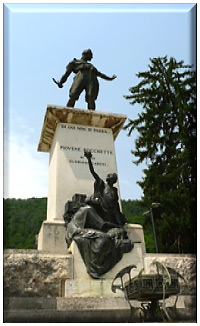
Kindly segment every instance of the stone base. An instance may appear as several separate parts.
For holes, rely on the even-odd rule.
[[[68,297],[73,296],[73,283],[77,282],[77,293],[81,293],[78,290],[79,284],[83,284],[87,281],[99,283],[82,270],[85,279],[81,279],[81,277],[74,279],[75,275],[79,275],[73,270],[74,262],[74,258],[72,254],[54,254],[47,252],[35,250],[9,249],[4,251],[4,297],[42,297],[46,296],[47,298],[60,296],[64,297],[66,294],[66,280],[69,280],[68,286],[69,285],[71,281],[72,286],[71,291],[68,287]],[[196,296],[196,255],[172,254],[146,254],[144,258],[144,264],[146,268],[145,273],[155,273],[155,266],[150,265],[155,261],[158,261],[172,268],[174,268],[187,280],[187,284],[181,279],[179,279],[181,289],[180,292],[181,295],[191,295]],[[108,286],[104,288],[108,296],[108,289],[110,291],[109,281],[111,285],[112,277],[102,281]],[[96,289],[100,289],[100,294],[102,290],[102,285],[97,285]],[[120,296],[122,291],[117,291],[116,296]],[[193,303],[188,301],[187,304],[191,306]]]
[[[143,258],[146,252],[145,248],[144,239],[143,229],[141,225],[135,224],[128,224],[123,228],[126,230],[129,237],[134,243],[134,247],[131,252],[125,253],[120,261],[108,272],[102,276],[102,278],[109,279],[113,279],[118,272],[126,266],[136,264],[137,268],[133,274],[138,274],[144,266],[143,262]],[[73,255],[74,259],[74,279],[85,279],[83,280],[91,279],[90,275],[87,273],[86,268],[81,256],[78,248],[75,242],[72,243],[69,249]]]
[[[144,266],[143,258],[145,254],[145,249],[144,240],[143,229],[141,225],[131,224],[127,224],[125,228],[129,237],[134,243],[134,247],[131,252],[125,253],[120,261],[108,272],[101,276],[100,280],[94,280],[87,272],[86,267],[81,256],[78,248],[75,242],[73,241],[69,249],[73,256],[74,261],[74,265],[73,270],[74,271],[73,280],[69,280],[69,279],[65,281],[65,297],[122,297],[123,293],[120,291],[113,293],[111,289],[112,282],[118,272],[122,270],[123,268],[133,264],[136,265],[136,268],[132,270],[132,277],[136,276],[141,270]],[[128,275],[124,275],[124,281],[128,280]]]
[[[4,305],[4,322],[8,323],[15,322],[29,322],[41,323],[45,322],[56,323],[61,322],[65,323],[74,322],[72,323],[107,322],[111,323],[114,322],[127,322],[130,317],[130,307],[127,301],[123,298],[72,298],[54,298],[50,299],[44,298],[10,298],[5,300]]]
[[[61,323],[59,322],[68,323],[123,323],[128,322],[139,323],[143,322],[143,315],[140,303],[136,301],[131,301],[131,305],[123,298],[45,298],[28,298],[13,297],[4,299],[4,323],[50,323]],[[172,322],[179,322],[196,323],[196,308],[187,307],[185,304],[178,304],[179,300],[177,303],[177,314],[173,316]],[[187,300],[181,300],[182,302]]]
[[[143,262],[143,258],[145,254],[145,247],[143,229],[141,225],[133,224],[128,224],[124,227],[130,239],[134,242],[134,249],[129,253],[124,254],[121,260],[108,272],[102,276],[102,280],[98,281],[91,278],[87,271],[75,241],[68,250],[73,258],[73,276],[71,280],[66,280],[65,289],[65,296],[68,297],[111,297],[115,296],[119,297],[123,294],[119,290],[115,295],[111,290],[112,281],[117,273],[126,266],[135,264],[137,268],[132,271],[132,275],[133,277],[139,273],[144,266]],[[44,221],[40,230],[38,238],[38,251],[46,251],[52,253],[63,254],[67,254],[67,246],[65,240],[65,223],[60,221],[52,222]]]
[[[103,298],[120,297],[124,297],[124,295],[122,291],[118,290],[116,294],[111,291],[112,279],[90,280],[82,280],[78,279],[80,280],[66,280],[65,283],[65,297],[70,298],[92,298],[90,297],[97,298]]]
[[[54,220],[54,222],[50,222],[46,221],[43,222],[38,236],[38,250],[47,251],[53,253],[57,253],[66,254],[67,250],[67,245],[65,239],[65,234],[66,230],[64,221],[62,221],[58,220],[58,221]]]
[[[64,220],[54,220],[53,222],[45,221],[42,224],[40,231],[38,235],[38,245],[37,249],[54,253],[61,253],[65,254],[67,250],[67,245],[65,239],[65,234],[66,230]],[[137,242],[141,244],[142,256],[146,251],[145,247],[143,230],[142,226],[138,224],[128,224],[124,226],[125,231],[126,230],[129,237],[133,242]]]
[[[136,276],[141,270],[144,267],[141,246],[137,243],[136,243],[132,251],[129,253],[124,254],[122,258],[110,271],[103,275],[101,277],[99,280],[94,280],[87,272],[86,267],[79,252],[79,250],[75,242],[73,242],[71,248],[73,254],[74,260],[74,280],[65,280],[65,297],[120,297],[124,294],[120,291],[113,293],[111,289],[112,282],[117,273],[125,267],[135,264],[137,268],[132,270],[132,277]],[[128,280],[128,275],[124,275],[124,281]]]
[[[103,322],[107,323],[136,322],[141,322],[140,318],[141,312],[141,302],[133,300],[130,301],[132,308],[122,295],[121,291],[117,291],[116,297],[111,297],[111,293],[110,287],[112,279],[100,280],[86,279],[74,279],[73,264],[73,254],[64,255],[58,254],[53,254],[36,250],[14,250],[10,249],[4,251],[4,323],[10,323],[33,322],[37,323],[42,322],[63,322],[67,323],[72,322]],[[188,283],[187,287],[181,279],[180,282],[181,291],[176,305],[177,309],[177,313],[175,316],[173,308],[169,308],[168,311],[173,321],[196,323],[196,259],[195,255],[158,254],[146,254],[144,261],[147,273],[154,272],[151,262],[159,261],[177,270],[182,275],[187,278]],[[84,297],[83,295],[87,288],[88,284],[90,284],[93,297]],[[171,297],[166,300],[166,307],[174,307],[175,297]],[[77,296],[79,290],[80,297],[74,297],[74,284]],[[66,292],[68,290],[68,297],[65,298]]]
[[[89,170],[87,158],[84,155],[84,150],[90,150],[93,154],[93,163],[95,172],[105,181],[108,173],[117,173],[117,169],[115,151],[114,141],[121,129],[126,119],[125,115],[101,112],[56,106],[52,105],[48,105],[43,124],[38,150],[50,153],[49,162],[49,179],[47,209],[47,221],[54,222],[54,218],[62,220],[64,211],[65,203],[70,200],[74,194],[78,192],[89,196],[93,193],[94,183],[94,179]],[[115,186],[118,188],[118,181]]]
[[[38,235],[38,242],[37,249],[41,251],[48,251],[48,252],[64,254],[67,252],[67,245],[65,239],[65,235],[66,231],[65,224],[64,220],[54,219],[53,223],[46,220],[44,221],[43,222]],[[142,226],[138,224],[128,224],[124,226],[125,231],[126,230],[129,237],[133,242],[140,243],[142,253],[143,255],[146,251],[145,247],[143,230]]]

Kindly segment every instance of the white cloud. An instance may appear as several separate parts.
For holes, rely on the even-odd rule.
[[[4,198],[19,198],[42,197],[47,197],[48,185],[48,154],[41,153],[37,152],[37,144],[32,144],[28,138],[20,135],[13,134],[8,136],[10,138],[5,137],[4,144]]]

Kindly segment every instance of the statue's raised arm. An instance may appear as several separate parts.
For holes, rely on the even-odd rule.
[[[92,159],[92,155],[91,151],[87,150],[84,150],[84,156],[87,158],[89,167],[91,173],[97,182],[100,178],[96,172],[95,173],[94,169],[91,159]]]
[[[118,77],[115,75],[113,75],[110,77],[98,71],[97,72],[97,76],[102,78],[103,79],[110,81],[114,80],[114,79]]]

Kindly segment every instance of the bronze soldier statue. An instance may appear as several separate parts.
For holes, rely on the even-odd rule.
[[[91,61],[93,57],[92,51],[89,49],[83,51],[81,59],[77,59],[75,58],[67,65],[65,74],[61,77],[60,81],[56,81],[53,77],[53,81],[57,84],[59,88],[62,88],[67,79],[72,72],[75,74],[72,85],[69,92],[69,100],[66,105],[68,107],[74,107],[75,103],[78,99],[83,90],[85,90],[85,99],[88,105],[88,110],[95,110],[95,101],[97,98],[99,90],[99,84],[97,76],[110,81],[115,79],[117,75],[110,77],[100,72],[90,63],[87,61]]]

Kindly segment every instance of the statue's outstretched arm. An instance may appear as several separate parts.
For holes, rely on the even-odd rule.
[[[100,77],[106,80],[110,80],[109,81],[113,80],[118,76],[114,75],[110,77],[98,71],[96,72],[98,73],[96,73],[98,77]]]
[[[86,151],[85,149],[84,154],[85,158],[86,157],[88,161],[89,167],[91,173],[95,179],[95,180],[99,180],[100,179],[98,175],[94,170],[94,168],[91,160],[92,156],[92,153],[90,151]]]
[[[56,81],[53,77],[53,81],[57,84],[59,88],[62,88],[64,83],[65,83],[69,75],[71,74],[72,70],[72,63],[69,63],[67,67],[66,66],[66,70],[65,72],[62,76],[60,80],[61,81]]]
[[[61,85],[65,83],[68,77],[71,73],[72,72],[71,69],[70,70],[67,66],[66,71],[61,78],[59,82],[60,85],[61,83]]]

